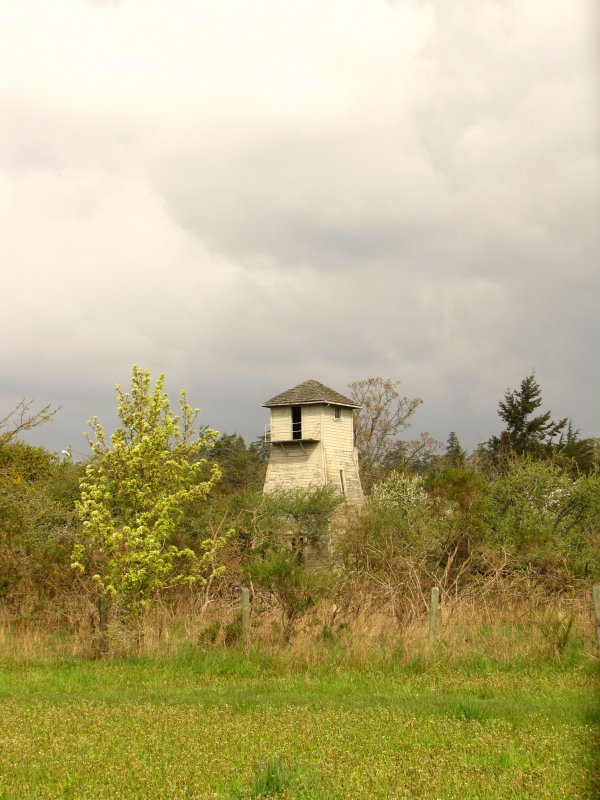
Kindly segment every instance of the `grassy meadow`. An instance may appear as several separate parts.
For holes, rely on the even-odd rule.
[[[119,426],[109,441],[98,421],[91,422],[91,457],[84,463],[24,443],[18,435],[54,416],[50,406],[30,416],[27,400],[0,419],[0,800],[135,800],[293,798],[336,800],[406,798],[507,800],[511,798],[587,800],[600,796],[594,773],[599,747],[598,654],[591,588],[600,582],[600,453],[597,440],[580,440],[572,427],[553,442],[566,423],[549,424],[549,413],[531,417],[542,401],[533,373],[499,405],[508,429],[467,455],[453,432],[443,455],[430,437],[405,443],[395,437],[420,400],[403,398],[392,380],[377,378],[357,383],[367,415],[354,421],[367,503],[350,506],[334,486],[301,487],[265,495],[263,487],[269,444],[203,429],[192,437],[193,410],[183,396],[179,416],[173,413],[160,376],[153,389],[150,373],[134,366],[131,393],[118,391]]]
[[[594,771],[600,721],[597,699],[598,663],[580,651],[545,660],[495,660],[477,655],[457,662],[422,656],[408,660],[374,656],[358,662],[331,647],[329,655],[312,664],[286,652],[274,655],[217,648],[204,653],[191,649],[171,657],[87,661],[73,658],[3,659],[0,664],[0,798],[36,799],[231,798],[275,797],[316,799],[382,798],[590,798],[599,796]]]

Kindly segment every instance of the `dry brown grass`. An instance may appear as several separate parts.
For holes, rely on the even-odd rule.
[[[240,606],[239,595],[228,594],[205,606],[203,596],[190,593],[146,611],[134,619],[114,609],[103,641],[98,631],[98,611],[94,603],[80,597],[63,602],[55,612],[46,609],[41,617],[27,621],[0,611],[0,655],[25,659],[53,656],[93,658],[106,653],[121,656],[171,656],[183,648],[204,648],[241,645]],[[526,576],[509,579],[491,575],[474,582],[458,594],[442,590],[436,655],[452,661],[479,655],[496,660],[557,658],[575,647],[597,658],[591,591],[584,588],[561,595],[550,594]],[[363,662],[373,657],[409,659],[417,655],[429,653],[427,599],[423,591],[418,603],[405,586],[390,587],[359,579],[345,583],[335,594],[296,621],[290,643],[284,643],[281,611],[267,594],[254,593],[252,607],[251,645],[267,652],[289,652],[291,658],[313,663],[338,651],[341,657]]]

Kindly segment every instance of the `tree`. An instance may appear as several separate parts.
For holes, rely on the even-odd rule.
[[[220,470],[217,464],[209,464],[204,454],[219,434],[206,427],[199,436],[193,425],[198,411],[189,405],[185,391],[181,392],[178,417],[172,412],[169,398],[163,389],[165,377],[161,374],[152,389],[150,372],[133,366],[131,393],[125,393],[117,384],[118,412],[123,425],[113,432],[110,446],[100,423],[96,417],[89,424],[96,439],[89,440],[93,455],[81,483],[81,499],[76,506],[83,524],[83,541],[74,548],[73,566],[83,572],[90,561],[97,567],[94,577],[102,593],[120,597],[134,605],[146,605],[164,589],[179,584],[189,584],[205,580],[203,570],[214,562],[214,550],[224,543],[224,538],[208,539],[201,543],[198,554],[188,547],[180,548],[173,541],[187,504],[205,497],[219,479]]]
[[[438,443],[425,434],[412,441],[400,441],[396,437],[410,426],[409,420],[416,410],[423,402],[421,398],[409,398],[402,396],[398,390],[399,383],[388,378],[375,377],[350,383],[351,397],[361,407],[355,417],[355,444],[359,452],[361,475],[366,490],[388,470],[405,468],[414,460],[424,457],[437,449]]]
[[[222,494],[259,489],[263,487],[266,468],[266,463],[263,461],[261,451],[252,444],[247,447],[242,436],[234,434],[222,434],[216,441],[208,457],[210,461],[218,463],[223,471],[223,479],[219,482],[218,493]]]
[[[0,447],[0,596],[3,601],[16,608],[36,607],[41,609],[49,599],[73,584],[73,571],[69,568],[70,556],[78,526],[74,505],[79,493],[79,481],[83,467],[66,459],[61,459],[44,449],[18,439]],[[57,604],[50,602],[50,608],[55,609]]]
[[[31,445],[20,439],[20,435],[51,420],[60,409],[49,404],[36,411],[32,409],[33,401],[21,399],[10,411],[0,418],[0,595],[18,597],[20,590],[25,594],[42,586],[47,587],[49,583],[57,584],[56,572],[63,553],[58,554],[63,542],[70,537],[70,523],[73,516],[73,497],[67,502],[61,502],[54,488],[62,482],[56,480],[58,474],[70,471],[62,468],[57,458],[43,448]],[[72,546],[69,540],[65,549],[67,556]]]
[[[31,410],[32,401],[21,399],[4,417],[0,418],[0,448],[12,442],[22,433],[33,429],[46,422],[50,421],[60,409],[60,407],[53,408],[51,404],[48,404],[36,412]]]
[[[371,504],[383,508],[399,508],[407,512],[413,509],[425,506],[428,500],[427,494],[423,487],[423,478],[419,475],[408,475],[398,471],[392,471],[380,482],[374,485],[369,500]]]
[[[464,467],[466,461],[467,453],[462,447],[455,432],[453,431],[448,435],[447,444],[445,452],[445,459],[450,467]]]
[[[551,411],[533,417],[534,412],[542,406],[541,390],[533,373],[523,379],[518,390],[507,390],[503,401],[499,403],[499,416],[504,420],[506,427],[499,437],[492,437],[490,444],[491,449],[496,455],[511,452],[521,455],[546,456],[552,451],[553,439],[561,434],[567,423],[567,417],[555,423],[551,418]]]
[[[571,420],[569,420],[566,432],[562,433],[556,448],[559,458],[574,466],[575,470],[582,473],[588,473],[592,471],[598,462],[595,443],[592,438],[581,439],[579,435],[579,430],[574,428]]]
[[[425,483],[436,516],[440,532],[444,532],[446,539],[445,547],[442,553],[442,563],[452,560],[458,565],[465,562],[471,554],[474,546],[484,537],[484,527],[482,521],[482,510],[488,483],[484,478],[473,470],[463,466],[450,466],[440,472],[430,472]]]
[[[491,483],[487,506],[482,516],[491,531],[490,544],[498,550],[502,548],[521,567],[529,571],[533,568],[553,583],[552,575],[558,578],[557,585],[564,590],[566,573],[569,581],[575,575],[596,581],[600,575],[600,473],[594,471],[587,475],[580,475],[576,480],[558,463],[526,456],[510,459],[504,474]]]
[[[437,457],[441,444],[426,432],[422,432],[415,439],[396,441],[392,447],[389,454],[384,463],[385,471],[396,470],[401,470],[419,473],[426,473],[433,465]]]

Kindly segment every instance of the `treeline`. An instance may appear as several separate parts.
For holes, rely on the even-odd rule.
[[[369,605],[390,612],[400,625],[424,612],[428,590],[436,584],[446,598],[486,587],[519,585],[549,593],[566,593],[600,579],[600,481],[597,440],[582,440],[566,418],[555,422],[542,409],[541,390],[532,374],[515,391],[508,391],[498,406],[505,430],[468,454],[453,432],[443,447],[424,434],[413,440],[399,439],[421,400],[402,398],[394,381],[375,378],[353,384],[350,390],[363,407],[356,420],[356,437],[367,500],[363,508],[348,508],[330,488],[261,495],[268,450],[260,439],[248,446],[239,435],[218,435],[209,428],[195,429],[196,412],[182,395],[177,415],[164,391],[162,375],[153,386],[149,373],[134,366],[130,391],[117,389],[121,426],[108,438],[97,421],[90,432],[91,455],[87,463],[74,463],[68,454],[57,455],[21,441],[20,433],[52,417],[51,408],[32,415],[25,403],[0,422],[0,609],[5,625],[37,621],[73,629],[106,624],[100,611],[109,607],[113,619],[133,623],[148,607],[186,602],[200,617],[213,608],[230,606],[235,588],[251,585],[255,612],[277,613],[282,639],[290,639],[303,615],[328,597],[339,621]]]

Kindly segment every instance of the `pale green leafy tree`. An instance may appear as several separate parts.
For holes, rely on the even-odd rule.
[[[73,567],[83,572],[94,566],[94,578],[103,594],[119,597],[134,604],[147,605],[164,589],[180,584],[204,583],[222,570],[216,563],[215,554],[224,544],[230,532],[201,541],[195,550],[175,545],[174,538],[186,507],[189,503],[205,498],[222,473],[216,464],[207,462],[205,455],[219,433],[204,427],[200,436],[194,426],[198,410],[189,405],[185,391],[180,394],[180,415],[173,414],[168,396],[164,391],[164,375],[160,375],[153,389],[150,372],[133,366],[131,392],[125,392],[117,385],[118,411],[122,424],[112,435],[109,443],[102,426],[96,417],[89,424],[94,437],[86,433],[93,455],[81,483],[81,496],[77,509],[83,524],[83,541],[76,545],[73,554]]]

